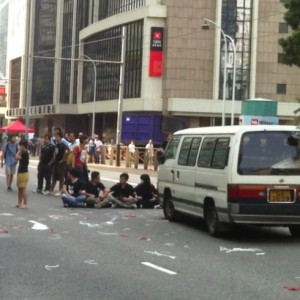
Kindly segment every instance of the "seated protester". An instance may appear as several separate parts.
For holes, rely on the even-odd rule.
[[[135,191],[137,196],[137,202],[136,204],[139,209],[140,207],[141,205],[142,207],[143,208],[154,208],[155,205],[158,205],[158,202],[157,191],[153,184],[151,183],[150,178],[148,174],[142,174],[140,177],[141,181],[142,182],[135,187]]]
[[[116,208],[134,208],[133,204],[135,204],[137,200],[136,201],[136,197],[134,189],[131,185],[127,183],[129,177],[128,173],[122,173],[120,176],[120,182],[114,185],[110,188],[111,194],[106,198],[108,199],[114,204],[113,207]]]
[[[86,203],[87,207],[89,207],[93,208],[97,203],[97,207],[100,208],[111,207],[111,205],[108,201],[104,201],[105,197],[106,198],[110,191],[100,182],[100,173],[94,170],[91,174],[91,181],[88,182],[85,186],[85,190],[81,191],[86,197]],[[103,201],[103,205],[101,205],[102,203]]]
[[[80,191],[84,190],[84,185],[78,178],[78,174],[76,169],[72,168],[70,168],[67,174],[67,178],[63,186],[63,193],[61,197],[63,203],[65,207],[85,207],[85,204],[86,196],[80,193],[82,192]]]

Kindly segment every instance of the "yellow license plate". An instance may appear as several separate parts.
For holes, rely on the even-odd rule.
[[[294,202],[293,191],[294,190],[270,190],[269,193],[269,202],[275,203],[282,202]]]

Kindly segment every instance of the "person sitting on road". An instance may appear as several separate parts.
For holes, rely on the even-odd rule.
[[[78,173],[76,169],[74,168],[70,168],[67,174],[67,178],[63,186],[63,193],[61,197],[64,207],[85,207],[86,196],[85,195],[81,193],[84,189],[84,185],[78,178]]]
[[[105,201],[105,199],[109,193],[110,191],[101,183],[100,178],[100,173],[96,171],[92,171],[94,172],[91,172],[91,181],[90,181],[85,185],[85,189],[81,192],[86,196],[86,203],[87,207],[93,208],[96,204],[98,208],[104,208],[111,207],[111,205],[109,201]]]
[[[113,185],[110,189],[111,194],[107,197],[113,204],[113,208],[135,208],[134,205],[137,201],[136,196],[134,189],[131,185],[127,183],[129,177],[128,173],[122,173],[120,176],[120,180],[118,184]]]
[[[142,182],[135,187],[135,191],[137,196],[137,202],[136,204],[139,209],[142,205],[142,208],[154,208],[155,205],[158,205],[157,191],[153,184],[151,182],[150,178],[148,174],[142,174],[140,177],[141,181]]]

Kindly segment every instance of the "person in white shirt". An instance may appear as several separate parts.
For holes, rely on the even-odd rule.
[[[130,158],[129,156],[130,167],[133,161],[134,164],[135,158],[134,156],[135,152],[135,145],[133,140],[132,139],[129,145],[128,146],[129,154]]]
[[[96,163],[100,163],[101,161],[101,152],[103,144],[101,140],[99,138],[97,134],[95,137],[96,153]]]
[[[148,160],[148,169],[152,169],[150,168],[154,167],[154,146],[152,141],[151,139],[147,142],[149,143],[145,146],[147,158]]]

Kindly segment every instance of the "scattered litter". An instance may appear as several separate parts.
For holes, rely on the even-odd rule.
[[[115,235],[116,236],[120,234],[118,233],[111,233],[96,231],[101,235],[109,235],[107,236],[111,235],[109,236]]]
[[[159,256],[167,257],[171,259],[176,259],[176,256],[171,256],[166,254],[160,253],[156,251],[145,251],[143,252],[147,253]]]
[[[45,230],[50,229],[45,225],[32,220],[27,221],[34,224],[31,228],[34,230]]]
[[[185,245],[184,248],[189,249],[191,249],[189,245]]]
[[[47,265],[46,264],[45,269],[50,271],[55,268],[59,268],[59,265],[55,265],[51,266]]]
[[[55,220],[69,219],[73,219],[71,217],[60,215],[50,215],[49,217]]]
[[[238,252],[258,252],[260,256],[265,254],[261,249],[257,248],[237,248],[229,249],[225,247],[220,246],[220,251],[223,252],[227,253]]]
[[[119,234],[118,237],[124,237],[124,238],[129,236],[126,234]]]
[[[111,225],[115,224],[114,223],[118,218],[118,216],[114,216],[111,220],[106,222],[106,224]]]
[[[173,243],[165,243],[166,246],[172,247],[176,244]]]
[[[84,262],[84,263],[92,265],[98,265],[98,263],[94,260],[87,260],[85,261]]]
[[[124,228],[123,231],[127,231],[131,230],[131,228]]]
[[[81,214],[77,213],[71,213],[68,215],[73,216],[79,216]]]
[[[124,217],[133,218],[137,216],[133,214],[132,214],[125,214],[123,215]]]
[[[13,214],[7,213],[1,213],[0,216],[13,216]]]
[[[148,241],[152,240],[148,238],[143,236],[143,237],[138,238],[138,240],[142,240]]]
[[[104,227],[99,224],[90,223],[81,221],[80,220],[79,224],[82,225],[92,228],[101,228]]]
[[[300,286],[284,286],[283,288],[288,290],[291,291],[300,291]]]

